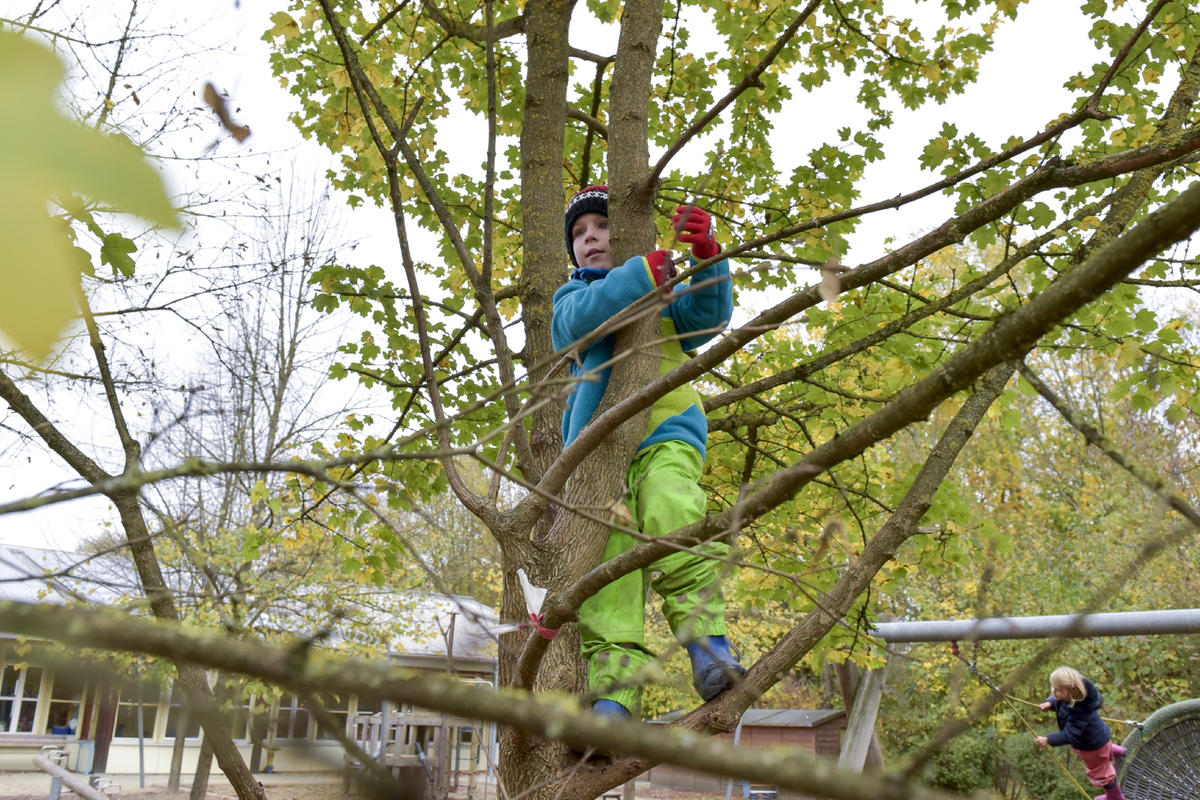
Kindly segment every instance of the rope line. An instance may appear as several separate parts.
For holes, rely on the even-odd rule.
[[[968,670],[999,695],[1009,706],[1012,711],[1029,732],[1036,737],[1040,735],[1025,718],[1020,712],[1013,701],[1015,699],[1030,705],[1041,706],[1006,694],[997,684],[978,670],[973,661],[969,661],[961,654],[958,644],[955,640],[951,645],[953,654],[967,666]],[[1088,800],[1093,800],[1093,794],[1084,788],[1058,757],[1052,748],[1046,748],[1054,762]]]

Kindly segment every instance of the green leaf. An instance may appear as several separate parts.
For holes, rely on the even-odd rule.
[[[243,538],[241,550],[241,558],[245,561],[253,561],[259,557],[261,549],[261,539],[258,534],[251,532]]]
[[[135,267],[131,254],[136,252],[137,248],[133,241],[118,233],[111,233],[104,236],[101,251],[101,262],[110,265],[114,271],[114,275],[129,277],[133,275]]]

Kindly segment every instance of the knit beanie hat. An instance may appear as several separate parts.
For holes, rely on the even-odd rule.
[[[565,213],[565,239],[567,252],[574,266],[579,267],[573,251],[572,228],[579,217],[587,213],[598,213],[608,216],[608,185],[593,185],[584,188],[574,195],[567,205]]]

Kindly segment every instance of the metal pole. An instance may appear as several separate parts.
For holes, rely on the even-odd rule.
[[[744,713],[739,718],[738,723],[734,731],[733,748],[737,748],[739,743],[744,717]],[[731,800],[734,778],[730,777],[727,781],[725,800]],[[743,796],[748,795],[748,788],[744,782],[743,789]]]
[[[143,790],[146,786],[145,779],[145,747],[143,701],[144,676],[139,670],[138,677],[137,718],[138,744],[139,764],[139,785]]]
[[[1055,637],[1076,638],[1133,635],[1184,634],[1200,633],[1200,609],[1169,610],[1015,617],[1001,617],[977,619],[905,622],[880,622],[870,632],[890,643],[903,642],[968,641],[984,640],[1051,638]]]

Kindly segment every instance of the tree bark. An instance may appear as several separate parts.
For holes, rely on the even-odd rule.
[[[568,31],[574,0],[532,0],[525,7],[525,27],[528,51],[521,142],[521,184],[523,215],[523,305],[525,341],[524,357],[535,386],[541,386],[548,374],[552,361],[551,323],[553,294],[566,278],[568,262],[563,235],[564,188],[562,178],[569,65]],[[550,507],[533,532],[533,548],[527,547],[528,531],[517,531],[498,535],[506,559],[501,614],[504,620],[525,620],[525,603],[515,570],[524,566],[534,584],[548,588],[559,584],[544,544],[563,516]],[[506,793],[516,796],[544,782],[556,773],[566,750],[509,728],[501,728],[498,737],[500,755],[497,774]],[[550,683],[573,691],[581,686],[579,640],[573,626],[552,643],[543,666]],[[538,474],[561,452],[560,420],[564,399],[558,398],[534,414],[531,446]],[[517,683],[517,667],[524,637],[517,632],[502,636],[499,657],[499,679],[502,687]]]
[[[204,736],[201,743],[201,748],[197,758],[197,763],[189,793],[189,800],[206,800],[213,753],[209,738]]]
[[[176,722],[177,726],[173,744],[170,770],[168,780],[168,792],[178,792],[180,787],[183,757],[185,748],[188,713],[186,704],[181,704],[178,718]]]

